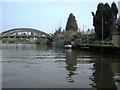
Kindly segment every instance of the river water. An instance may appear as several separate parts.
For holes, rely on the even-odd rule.
[[[1,60],[2,66],[2,87],[5,88],[97,88],[116,88],[120,89],[120,58],[118,55],[106,54],[81,50],[61,49],[52,47],[44,46],[39,46],[32,44],[2,44],[1,51],[2,49],[2,62]]]

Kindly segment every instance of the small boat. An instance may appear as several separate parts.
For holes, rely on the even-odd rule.
[[[64,48],[67,49],[71,49],[72,47],[72,45],[70,41],[64,41]]]
[[[72,45],[64,45],[64,48],[67,49],[71,49],[72,47]]]

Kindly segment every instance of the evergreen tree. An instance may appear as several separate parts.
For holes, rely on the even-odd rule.
[[[111,10],[115,19],[117,19],[118,9],[114,1],[111,6]]]
[[[114,20],[112,20],[117,18],[117,15],[118,11],[115,3],[112,3],[111,8],[108,3],[102,4],[104,3],[99,3],[97,7],[97,10],[95,15],[92,11],[93,19],[93,26],[95,27],[95,31],[97,35],[97,36],[101,38],[102,36],[102,26],[103,28],[103,36],[104,38],[108,38],[110,36],[111,32],[111,27],[114,22]]]
[[[108,3],[105,3],[104,8],[105,6],[104,17],[104,22],[103,26],[104,30],[103,28],[104,32],[103,35],[104,33],[104,38],[106,38],[110,37],[111,33],[111,26],[113,23],[113,19],[111,9]]]
[[[66,31],[73,30],[74,31],[78,31],[78,27],[75,17],[71,12],[68,18],[66,27]]]
[[[93,26],[95,27],[95,31],[98,37],[100,37],[102,34],[102,17],[104,19],[103,15],[104,17],[103,13],[104,15],[104,9],[105,11],[104,6],[104,4],[103,3],[99,3],[97,7],[96,15],[94,15],[93,22]]]

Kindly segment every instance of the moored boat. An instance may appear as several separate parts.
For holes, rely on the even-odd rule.
[[[64,45],[64,48],[68,49],[72,48],[72,45]]]
[[[72,45],[70,41],[64,41],[64,48],[67,49],[71,49],[72,47]]]

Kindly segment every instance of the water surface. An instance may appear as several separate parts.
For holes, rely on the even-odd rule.
[[[2,87],[5,88],[120,88],[120,60],[118,55],[106,54],[99,53],[86,51],[81,50],[61,49],[45,46],[39,46],[32,44],[3,44],[1,50],[2,48],[2,81]]]

